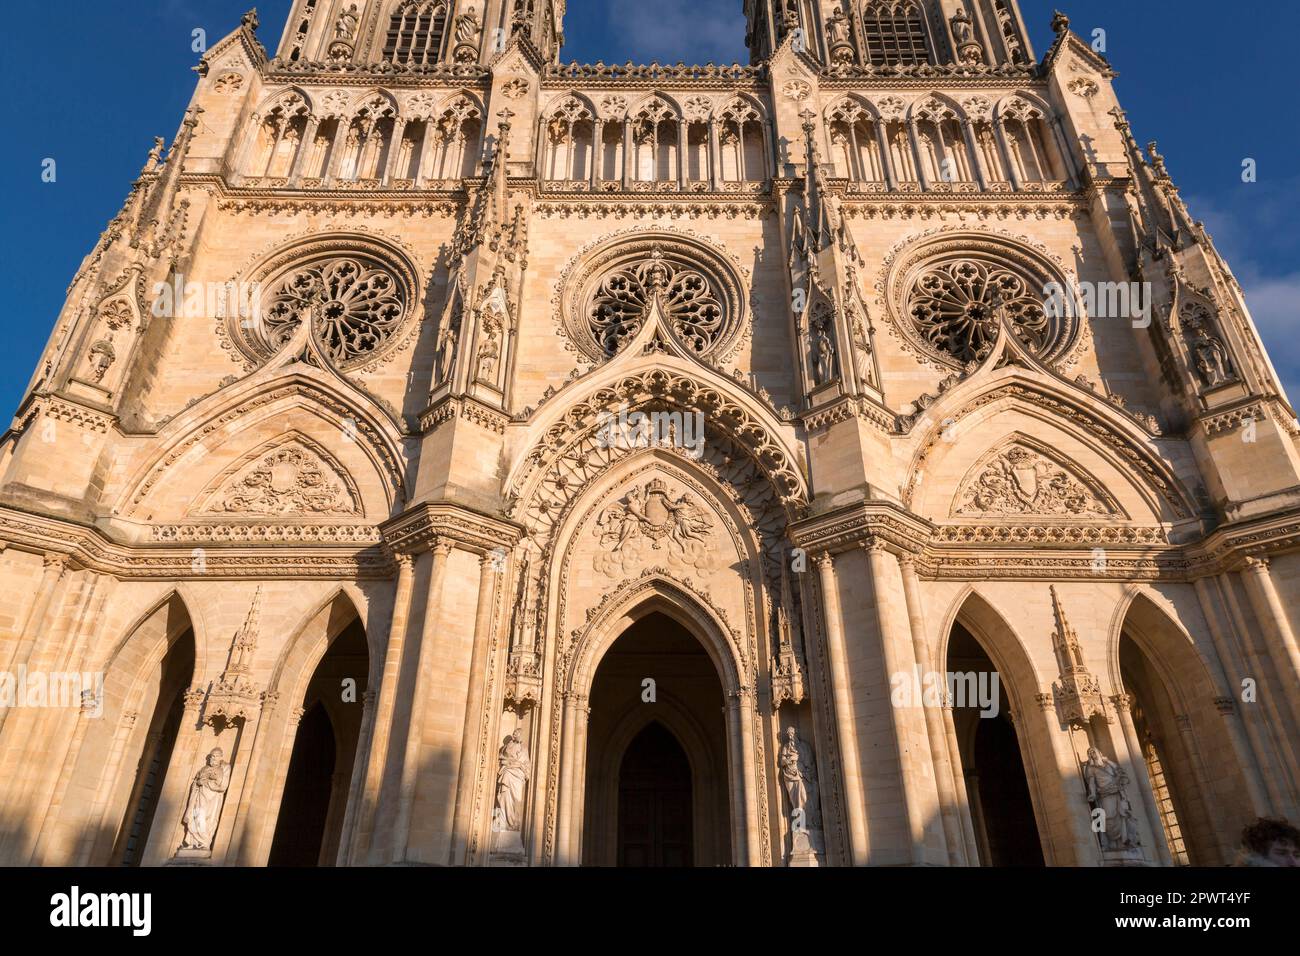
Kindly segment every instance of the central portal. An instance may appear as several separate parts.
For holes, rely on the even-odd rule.
[[[712,660],[695,636],[673,618],[656,611],[632,623],[603,656],[595,675],[590,696],[582,856],[586,865],[653,866],[724,865],[731,862],[728,759],[723,690]]]

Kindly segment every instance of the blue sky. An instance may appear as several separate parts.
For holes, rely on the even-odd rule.
[[[14,0],[6,5],[6,23],[0,43],[7,148],[0,151],[6,194],[0,229],[7,272],[13,281],[3,321],[5,347],[0,352],[0,417],[14,411],[60,309],[67,284],[104,227],[117,212],[156,135],[173,137],[195,82],[191,32],[202,27],[212,43],[231,30],[253,0],[161,0],[114,5],[92,0],[39,3]],[[1232,8],[1209,0],[1119,3],[1114,0],[1021,0],[1039,55],[1050,45],[1052,8],[1062,5],[1081,36],[1105,29],[1108,56],[1120,74],[1118,92],[1142,143],[1156,138],[1195,217],[1203,219],[1246,290],[1248,302],[1289,392],[1300,398],[1300,127],[1293,118],[1294,65],[1284,46],[1300,32],[1300,5],[1289,0],[1258,0]],[[744,60],[742,0],[569,0],[564,58],[587,62]],[[259,3],[264,44],[278,43],[290,0]],[[1242,184],[1241,167],[1245,157],[1258,161],[1258,182]],[[41,182],[42,161],[57,161],[57,182]]]

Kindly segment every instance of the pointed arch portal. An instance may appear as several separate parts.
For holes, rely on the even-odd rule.
[[[592,682],[585,754],[585,811],[583,815],[582,862],[588,865],[651,866],[724,865],[732,861],[728,734],[722,681],[708,652],[691,630],[663,612],[651,612],[627,626],[601,658]]]

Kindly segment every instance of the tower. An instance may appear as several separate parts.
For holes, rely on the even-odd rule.
[[[821,65],[845,70],[857,67],[879,70],[960,64],[969,67],[1025,66],[1035,59],[1017,4],[1001,0],[780,0],[745,0],[747,41],[754,63],[768,58],[788,35],[797,49]]]

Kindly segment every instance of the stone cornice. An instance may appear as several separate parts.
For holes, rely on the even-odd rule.
[[[247,539],[215,542],[208,548],[181,546],[175,544],[129,545],[112,540],[102,529],[62,519],[28,513],[9,506],[0,506],[0,539],[15,548],[38,553],[58,553],[66,556],[75,566],[120,578],[175,580],[227,579],[232,578],[273,579],[327,578],[336,579],[385,578],[391,576],[391,561],[376,544],[268,539],[265,547],[252,547]]]
[[[1095,523],[1036,521],[1029,517],[1000,524],[935,525],[888,501],[869,501],[808,517],[789,526],[793,544],[809,552],[843,553],[874,539],[896,553],[915,555],[920,573],[935,579],[1084,579],[1114,581],[1171,579],[1186,580],[1240,569],[1250,557],[1300,550],[1300,511],[1221,528],[1195,543],[1170,545],[1166,528]]]
[[[431,548],[438,538],[446,539],[465,549],[482,555],[501,549],[509,552],[523,535],[523,529],[514,522],[482,514],[461,505],[442,502],[416,504],[399,516],[384,523],[381,527],[385,542],[392,551],[400,553],[416,553]]]

